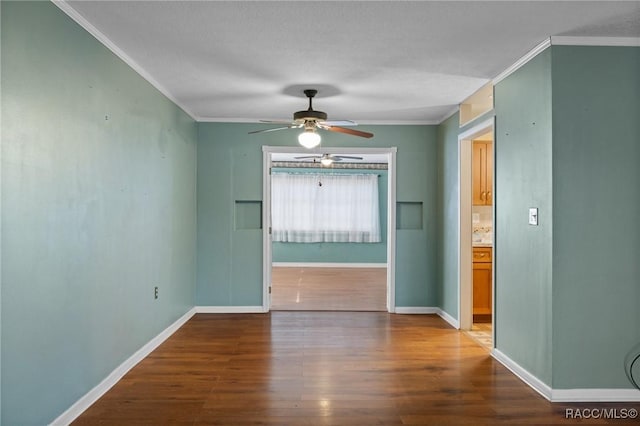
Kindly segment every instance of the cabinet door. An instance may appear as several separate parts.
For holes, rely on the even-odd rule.
[[[493,154],[492,143],[487,143],[485,146],[485,159],[486,157],[485,166],[485,189],[486,193],[485,202],[486,205],[493,205],[493,192],[492,194],[493,186]]]
[[[473,142],[472,161],[472,192],[473,196],[472,205],[492,205],[493,195],[492,191],[493,183],[493,154],[491,142]]]
[[[484,189],[486,176],[485,168],[486,144],[479,142],[473,142],[472,161],[472,205],[485,205],[485,199],[486,194]]]
[[[492,314],[492,291],[491,287],[492,275],[491,263],[485,263],[473,262],[473,314]]]

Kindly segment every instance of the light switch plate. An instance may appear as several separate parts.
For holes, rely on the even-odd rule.
[[[538,208],[529,208],[529,224],[532,225],[537,226],[538,224]]]

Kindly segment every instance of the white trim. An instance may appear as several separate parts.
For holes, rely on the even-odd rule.
[[[397,151],[397,147],[389,147],[387,151],[389,157],[388,170],[388,189],[387,212],[387,308],[388,312],[392,313],[396,312],[395,295],[396,288],[395,283],[396,271],[395,266],[396,260],[396,200],[397,196],[396,192],[397,172],[396,161]]]
[[[272,244],[271,223],[271,168],[272,164],[271,153],[263,148],[263,167],[262,171],[263,179],[263,193],[262,216],[263,229],[262,236],[263,282],[262,307],[264,312],[269,312],[271,304],[272,261]]]
[[[196,308],[192,308],[186,313],[141,348],[121,364],[96,386],[82,397],[51,423],[51,425],[67,425],[71,423],[110,389],[126,374],[141,361],[146,357],[183,325],[196,313]]]
[[[197,306],[194,308],[196,313],[201,314],[208,314],[213,313],[217,314],[222,313],[262,313],[266,312],[262,306]]]
[[[388,263],[347,263],[325,262],[273,262],[271,266],[278,267],[292,267],[301,268],[305,267],[324,268],[386,268]]]
[[[386,154],[388,159],[387,235],[387,311],[391,313],[395,312],[395,278],[396,222],[396,161],[397,147],[319,147],[312,149],[308,149],[298,146],[262,146],[263,154],[263,311],[268,312],[270,308],[268,294],[270,283],[270,277],[272,254],[271,236],[268,232],[271,217],[270,180],[269,169],[271,165],[271,154],[277,153],[334,154],[358,153],[363,154]]]
[[[141,66],[121,49],[103,33],[99,30],[70,5],[66,0],[50,0],[54,4],[73,20],[130,67],[144,79],[148,82],[167,98],[180,108],[195,121],[198,121],[197,117],[179,101],[162,85],[154,78]]]
[[[356,152],[363,154],[382,154],[397,153],[397,147],[323,147],[321,146],[310,150],[300,146],[262,146],[263,152],[270,153],[287,153],[296,154],[300,153],[321,154],[325,153],[336,154],[347,154]]]
[[[439,316],[453,327],[456,329],[460,329],[459,321],[455,318],[439,307],[436,312],[438,316]]]
[[[440,308],[434,307],[395,307],[395,314],[437,314],[439,309]]]
[[[417,314],[437,315],[449,324],[455,328],[459,330],[459,325],[458,321],[442,309],[438,307],[395,307],[395,313],[403,315],[408,314],[408,315]]]
[[[602,389],[552,389],[552,402],[640,402],[640,390],[634,389],[609,389],[606,388]]]
[[[534,390],[551,402],[640,402],[640,390],[634,389],[610,389],[612,388],[596,389],[587,388],[579,389],[554,389],[544,383],[536,377],[507,356],[497,349],[493,349],[491,355]]]
[[[512,65],[505,70],[493,79],[493,84],[494,86],[500,82],[520,68],[535,57],[546,49],[551,46],[551,38],[547,38],[532,49],[523,56]]]
[[[411,125],[437,125],[441,123],[437,120],[358,120],[358,125],[392,125],[396,126]],[[196,116],[195,120],[199,122],[228,123],[237,123],[266,124],[254,118],[238,117],[210,117]]]
[[[459,105],[455,105],[451,110],[447,112],[439,122],[438,125],[442,124],[443,122],[452,117],[455,113],[459,111]]]
[[[470,330],[473,324],[472,303],[472,278],[473,274],[472,243],[472,142],[474,138],[486,133],[488,129],[493,129],[495,134],[495,115],[480,122],[458,135],[458,183],[459,187],[458,232],[459,236],[457,249],[458,255],[458,295],[459,329]],[[492,294],[495,299],[495,281],[493,277],[495,273],[495,253],[492,262]],[[493,214],[493,228],[495,233],[495,196],[492,208]],[[492,329],[495,337],[495,315],[492,315]],[[494,148],[493,175],[495,176],[495,150]],[[492,191],[495,195],[495,178],[493,179]],[[495,300],[492,304],[495,308]]]
[[[491,352],[492,357],[498,361],[534,390],[546,399],[551,401],[552,393],[551,387],[547,385],[528,371],[522,367],[499,350],[494,348]]]
[[[472,139],[486,132],[486,129],[494,125],[494,116],[491,117],[483,121],[478,123],[472,127],[458,135],[458,140],[467,139]]]
[[[640,37],[591,37],[569,36],[551,36],[551,45],[562,45],[585,46],[599,46],[622,47],[640,47]]]

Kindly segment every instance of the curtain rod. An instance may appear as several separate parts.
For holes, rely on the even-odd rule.
[[[325,173],[309,172],[298,172],[278,171],[274,171],[273,174],[301,175],[318,176],[367,176],[374,175],[381,178],[381,174],[369,173],[351,173],[329,172]]]

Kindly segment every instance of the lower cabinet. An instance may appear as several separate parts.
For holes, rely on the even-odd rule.
[[[492,313],[492,247],[473,247],[473,308],[474,322],[490,322]]]

